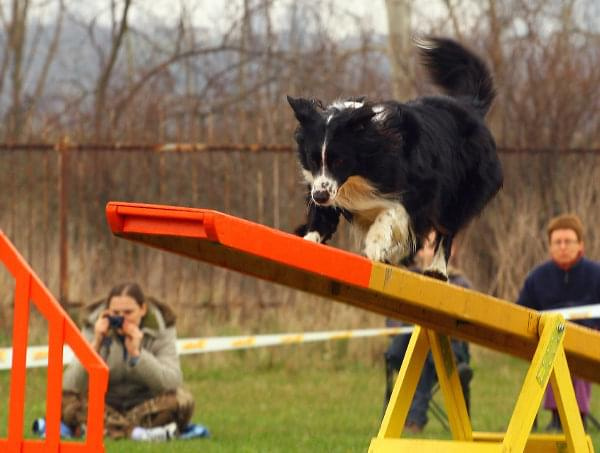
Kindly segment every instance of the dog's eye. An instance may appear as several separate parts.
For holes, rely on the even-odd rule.
[[[319,162],[321,157],[321,153],[316,151],[311,153],[311,160],[316,163],[318,163]]]

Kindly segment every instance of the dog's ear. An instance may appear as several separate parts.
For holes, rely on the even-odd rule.
[[[320,116],[316,109],[317,106],[323,108],[320,100],[316,99],[310,100],[302,98],[294,98],[288,95],[287,98],[288,102],[293,110],[296,117],[299,122],[303,124],[317,120]]]

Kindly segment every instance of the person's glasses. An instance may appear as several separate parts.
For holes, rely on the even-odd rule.
[[[570,247],[578,243],[579,242],[578,240],[568,239],[564,239],[562,240],[554,240],[551,242],[551,246],[555,247],[559,247],[563,245],[566,247]]]

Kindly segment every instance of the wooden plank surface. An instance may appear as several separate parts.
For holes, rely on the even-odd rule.
[[[421,325],[443,333],[526,359],[530,359],[537,343],[540,313],[475,291],[452,285],[392,266],[373,262],[361,256],[331,247],[306,241],[293,235],[213,210],[119,202],[109,202],[106,208],[107,219],[112,232],[117,236],[301,290],[329,298],[390,317]],[[569,322],[564,343],[570,369],[577,375],[600,383],[600,333]]]

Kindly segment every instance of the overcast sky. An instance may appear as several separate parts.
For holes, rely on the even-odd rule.
[[[195,25],[208,28],[224,28],[230,23],[228,19],[227,10],[235,7],[240,4],[241,0],[234,1],[228,0],[184,0],[191,10],[188,14]],[[387,33],[387,20],[385,8],[385,0],[335,0],[337,11],[345,11],[362,18],[382,33]],[[173,0],[147,0],[134,2],[131,12],[131,19],[135,22],[153,16],[166,22],[177,20],[181,9],[180,2]],[[108,13],[109,0],[87,0],[78,6],[76,2],[71,4],[86,16],[97,15],[98,11],[105,9],[104,20],[109,21],[110,17]],[[344,22],[345,15],[333,17],[323,7],[322,18],[336,24],[334,28],[339,29],[342,36],[348,28]],[[277,26],[277,19],[290,3],[298,0],[275,0],[273,17],[275,26]]]
[[[181,11],[181,3],[185,4],[188,9],[186,13],[194,25],[219,32],[227,29],[230,23],[232,9],[238,9],[244,0],[134,0],[130,14],[131,21],[139,25],[149,18],[153,18],[153,22],[162,21],[167,24],[178,19]],[[342,38],[356,31],[351,15],[358,17],[367,25],[371,25],[378,33],[387,34],[387,20],[385,0],[334,0],[336,16],[326,9],[327,2],[315,0],[273,0],[274,7],[272,16],[275,28],[279,23],[288,25],[286,21],[277,20],[283,16],[282,11],[288,10],[290,3],[301,2],[320,6],[321,16],[327,26],[328,31],[334,36]],[[413,1],[413,8],[419,12],[413,15],[413,31],[418,31],[422,28],[427,29],[429,19],[433,22],[447,15],[447,9],[443,0]],[[65,0],[69,9],[88,19],[95,18],[100,22],[110,23],[110,5],[112,0]],[[600,0],[576,0],[576,21],[588,29],[597,30],[600,23]],[[32,0],[31,12],[43,21],[53,21],[56,15],[58,1],[50,0]],[[8,15],[12,6],[12,0],[0,0],[4,14]],[[471,19],[463,15],[459,18],[462,24]],[[117,0],[120,7],[124,0]],[[414,23],[418,15],[418,24]],[[472,5],[479,5],[475,0]]]
[[[231,10],[238,10],[244,0],[133,0],[129,19],[138,26],[149,19],[154,23],[162,21],[168,26],[179,18],[182,3],[187,6],[186,14],[195,26],[211,29],[216,32],[225,31],[231,24]],[[355,18],[359,18],[363,24],[372,27],[378,34],[387,34],[387,18],[385,0],[331,0],[335,6],[335,16],[327,8],[328,2],[316,0],[274,0],[272,17],[275,28],[280,22],[284,28],[288,21],[277,20],[283,18],[283,11],[289,11],[289,5],[295,1],[319,6],[321,18],[327,26],[328,31],[333,37],[343,38],[350,34],[356,34]],[[68,9],[88,20],[95,18],[98,23],[110,23],[110,5],[112,0],[65,0]],[[415,1],[412,7],[419,10],[421,19],[425,17],[434,21],[441,16],[445,16],[447,11],[443,0],[428,0],[424,2]],[[31,13],[43,22],[53,22],[56,16],[58,1],[50,0],[32,0]],[[6,15],[10,10],[12,0],[0,0]],[[124,0],[117,0],[120,11]],[[420,20],[419,25],[427,28],[427,24]]]

